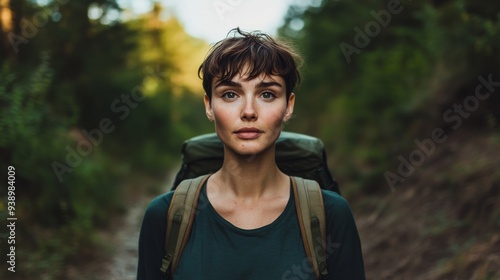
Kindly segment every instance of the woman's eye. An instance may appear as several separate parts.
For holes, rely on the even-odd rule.
[[[236,93],[234,92],[225,92],[222,96],[223,98],[228,99],[232,99],[236,98]]]
[[[273,99],[275,96],[276,95],[272,92],[263,92],[262,95],[263,98],[266,99]]]

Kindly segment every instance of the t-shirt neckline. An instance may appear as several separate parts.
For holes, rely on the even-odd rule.
[[[204,183],[202,187],[202,191],[201,195],[205,197],[208,208],[213,217],[222,225],[229,230],[245,235],[262,234],[273,229],[283,222],[293,211],[294,203],[294,196],[292,186],[290,181],[290,192],[289,198],[284,210],[280,214],[275,220],[268,224],[258,228],[250,229],[243,229],[238,227],[234,225],[219,214],[215,209],[209,200],[207,194],[207,182]]]

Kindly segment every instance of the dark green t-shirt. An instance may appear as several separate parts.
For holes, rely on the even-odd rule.
[[[279,279],[290,280],[315,279],[314,274],[305,254],[296,213],[293,192],[283,213],[272,223],[258,229],[246,230],[235,227],[216,212],[206,197],[206,186],[203,186],[192,231],[174,275],[175,280],[209,279],[220,280],[271,280]],[[327,263],[329,274],[328,279],[365,279],[361,247],[356,227],[348,203],[336,193],[323,190],[327,224]],[[166,213],[174,192],[169,192],[154,199],[147,208],[142,225],[139,243],[138,280],[147,279],[163,279],[160,271],[161,261],[164,255],[164,244],[166,225]]]

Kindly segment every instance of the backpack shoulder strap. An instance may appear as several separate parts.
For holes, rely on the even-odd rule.
[[[298,220],[306,254],[310,261],[318,279],[321,279],[328,274],[326,263],[326,222],[324,206],[321,190],[317,182],[312,180],[305,179],[298,177],[293,177],[292,186],[294,193]]]
[[[180,256],[189,237],[189,234],[195,217],[198,200],[202,186],[210,175],[204,175],[199,177],[182,181],[176,189],[170,204],[167,215],[167,227],[165,243],[165,252],[166,254],[162,261],[161,271],[166,275],[170,266],[170,272],[173,273],[178,263]]]

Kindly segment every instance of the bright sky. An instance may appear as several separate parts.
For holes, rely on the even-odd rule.
[[[283,24],[283,20],[288,8],[291,3],[297,3],[308,2],[311,0],[161,0],[162,5],[167,9],[171,10],[184,26],[185,30],[192,36],[204,39],[209,43],[213,43],[225,38],[229,30],[235,27],[239,27],[246,31],[259,30],[270,34],[275,35],[278,28]],[[152,5],[151,1],[118,0],[118,2],[127,6],[131,7],[134,13],[142,13],[150,11]]]

